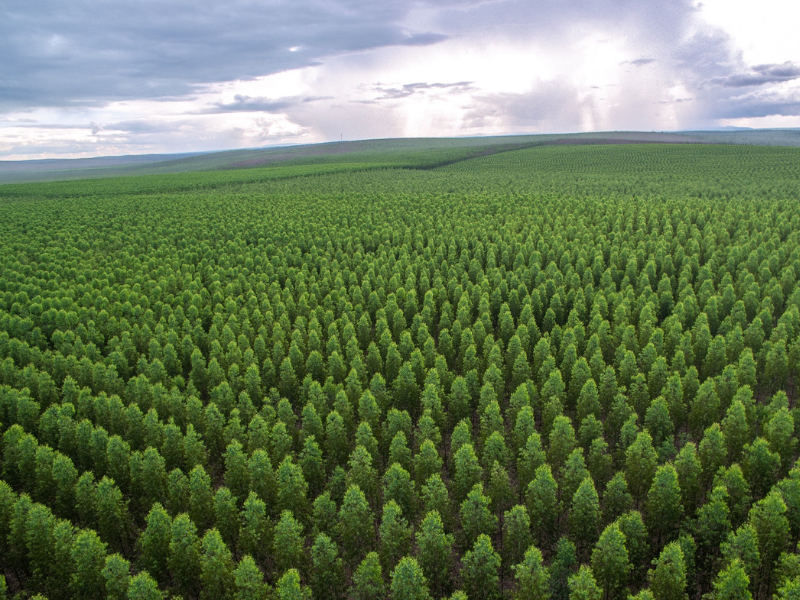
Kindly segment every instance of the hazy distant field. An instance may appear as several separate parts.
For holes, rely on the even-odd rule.
[[[70,172],[86,180],[0,185],[0,576],[0,599],[21,592],[59,599],[453,599],[770,599],[789,600],[800,587],[800,467],[796,467],[800,337],[800,148],[709,144],[702,134],[682,138],[622,133],[575,137],[384,141],[195,156],[157,163]]]
[[[96,178],[148,174],[173,173],[256,167],[286,163],[293,165],[338,162],[373,162],[378,161],[396,164],[421,151],[445,151],[454,152],[463,157],[510,148],[553,143],[591,143],[600,141],[678,143],[706,143],[752,145],[800,146],[800,130],[768,130],[750,131],[737,131],[668,133],[618,132],[470,138],[443,138],[371,140],[336,143],[178,155],[151,155],[108,157],[68,160],[0,161],[0,183],[11,183]]]

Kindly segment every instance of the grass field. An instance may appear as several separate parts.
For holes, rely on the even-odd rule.
[[[540,599],[793,598],[800,586],[800,467],[796,467],[800,342],[800,148],[696,143],[607,144],[517,138],[477,142],[414,141],[388,148],[377,142],[335,153],[288,150],[205,158],[206,171],[0,185],[0,575],[0,597],[41,594],[47,598],[319,599]]]

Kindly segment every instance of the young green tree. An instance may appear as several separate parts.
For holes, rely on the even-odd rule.
[[[234,440],[228,445],[224,455],[225,471],[224,477],[226,486],[230,489],[232,494],[239,499],[242,504],[247,497],[250,491],[250,476],[247,457],[239,440]]]
[[[105,565],[102,574],[105,580],[105,588],[108,600],[126,600],[131,579],[130,568],[130,563],[119,554],[114,554],[106,557]]]
[[[422,444],[418,453],[414,459],[414,469],[415,477],[417,482],[426,482],[430,476],[440,471],[443,463],[437,451],[435,446],[431,440],[426,439]]]
[[[232,547],[238,542],[239,526],[239,512],[236,499],[224,485],[217,490],[214,496],[214,504],[215,526],[226,544]]]
[[[272,530],[266,512],[266,505],[254,492],[250,493],[243,506],[240,517],[239,548],[242,553],[247,554],[260,562],[266,557],[271,541]]]
[[[568,585],[569,589],[569,600],[601,600],[604,591],[597,584],[593,575],[591,568],[583,564],[576,574],[569,577]]]
[[[402,510],[403,514],[409,519],[413,519],[415,512],[417,501],[416,489],[414,483],[411,479],[410,475],[399,463],[394,463],[387,470],[383,478],[383,494],[384,502],[395,501]],[[387,568],[387,571],[392,570]]]
[[[270,514],[272,514],[273,508],[276,504],[277,492],[277,482],[275,473],[272,466],[271,461],[266,451],[262,449],[258,449],[253,452],[248,461],[248,469],[252,492],[256,493],[260,499],[266,503],[270,508]],[[301,456],[301,466],[304,464]]]
[[[463,531],[462,547],[466,549],[471,547],[481,534],[491,535],[497,526],[497,519],[490,510],[490,499],[483,494],[483,484],[477,483],[469,493],[466,499],[462,502],[460,512]]]
[[[672,542],[665,546],[655,564],[655,568],[649,571],[648,576],[654,600],[689,600],[686,591],[687,582],[683,551],[677,542]]]
[[[656,536],[656,547],[660,548],[673,538],[680,524],[683,514],[683,507],[681,503],[681,492],[678,482],[678,475],[676,469],[670,464],[658,467],[647,496],[646,507],[647,522],[650,532]]]
[[[200,542],[197,535],[197,528],[187,514],[180,514],[175,517],[172,524],[172,533],[169,548],[169,556],[167,565],[172,574],[174,583],[178,591],[186,598],[196,596],[198,589],[197,573],[201,571],[200,554]]]
[[[229,600],[235,591],[234,568],[231,552],[216,529],[212,528],[206,532],[202,540],[202,553],[200,559],[200,567],[201,599],[206,600],[216,599],[223,600]]]
[[[560,475],[559,482],[560,491],[563,498],[568,501],[572,499],[583,481],[591,475],[586,467],[582,448],[576,448],[570,455]]]
[[[567,537],[562,537],[556,545],[555,554],[550,566],[550,587],[552,598],[560,600],[566,600],[569,595],[569,590],[568,579],[574,570],[577,560],[575,545]]]
[[[795,423],[792,415],[786,407],[782,407],[771,416],[764,429],[771,451],[777,453],[781,458],[781,469],[784,474],[788,471],[797,446],[797,440],[794,435]]]
[[[605,598],[609,600],[624,599],[627,595],[627,589],[626,585],[631,567],[626,546],[626,538],[617,524],[613,523],[605,528],[591,555],[591,564],[592,570],[605,591]]]
[[[483,470],[471,444],[465,444],[456,452],[453,459],[455,467],[455,474],[453,483],[454,493],[454,500],[461,502],[465,499],[475,484],[481,482],[483,478]]]
[[[106,554],[106,546],[93,530],[82,530],[76,537],[72,548],[71,555],[75,570],[74,570],[70,584],[73,598],[80,600],[93,600],[102,596],[105,589],[105,580],[102,573],[105,566]]]
[[[721,551],[722,559],[724,563],[728,564],[737,558],[741,560],[747,574],[751,581],[754,581],[758,574],[761,560],[758,548],[758,539],[756,531],[752,525],[747,524],[740,527],[734,532],[730,533],[726,542],[722,544]]]
[[[383,600],[386,596],[386,588],[383,580],[379,557],[376,552],[370,552],[359,565],[352,577],[352,586],[350,589],[350,594],[353,600]]]
[[[530,520],[527,510],[524,505],[517,505],[504,513],[503,524],[503,547],[502,551],[504,564],[509,565],[516,565],[524,560],[525,553],[532,544]]]
[[[735,559],[728,567],[719,572],[716,579],[713,584],[714,591],[713,600],[752,600],[752,595],[749,589],[750,580],[746,574],[743,565],[739,559]]]
[[[128,600],[164,600],[165,594],[159,590],[157,582],[149,575],[147,570],[134,576],[131,580],[127,596]]]
[[[273,556],[277,574],[282,574],[291,568],[295,568],[302,572],[305,566],[303,529],[302,525],[296,520],[291,511],[285,510],[281,513],[280,518],[275,527],[273,546]]]
[[[214,511],[213,496],[210,477],[202,466],[198,465],[190,472],[190,481],[189,516],[200,532],[203,532],[214,524]]]
[[[627,481],[623,472],[619,471],[614,476],[607,485],[603,497],[603,520],[605,524],[615,521],[618,517],[632,508],[633,504],[633,500],[628,490]]]
[[[600,512],[599,499],[591,477],[586,477],[583,481],[573,497],[569,520],[571,536],[576,543],[579,557],[586,554],[597,538],[597,530],[600,523]]]
[[[626,547],[632,568],[631,571],[631,581],[635,584],[641,581],[646,560],[650,554],[651,548],[651,538],[646,528],[641,515],[638,511],[629,511],[618,518],[616,522],[626,539]]]
[[[538,432],[534,431],[528,437],[523,448],[520,449],[517,465],[517,470],[520,489],[525,490],[533,479],[539,466],[541,466],[546,463],[546,455],[542,447],[541,438]]]
[[[732,461],[739,461],[745,444],[749,441],[750,435],[745,408],[742,402],[735,398],[728,408],[726,414],[721,423],[722,429],[727,445],[728,455],[728,459]]]
[[[562,415],[554,419],[552,430],[549,436],[549,446],[547,454],[548,462],[556,472],[560,471],[569,456],[575,448],[576,444],[575,432],[570,418]]]
[[[690,516],[694,516],[697,506],[698,498],[700,487],[700,480],[702,473],[702,467],[699,459],[697,455],[697,450],[696,445],[692,442],[688,442],[681,450],[678,454],[675,461],[675,468],[678,474],[678,482],[680,489],[686,514]]]
[[[526,505],[530,514],[533,532],[536,539],[541,546],[548,547],[556,533],[556,526],[560,511],[560,504],[558,500],[558,486],[553,476],[549,465],[543,465],[537,469],[535,478],[529,484],[526,494]]]
[[[489,536],[481,533],[470,551],[466,552],[462,560],[461,577],[464,584],[464,589],[468,597],[483,598],[490,600],[500,599],[499,572],[501,560],[499,555],[494,551]]]
[[[430,476],[426,483],[422,486],[421,497],[423,509],[423,514],[433,511],[437,511],[440,515],[446,529],[452,530],[453,512],[447,487],[443,481],[440,474],[437,473]]]
[[[625,453],[626,477],[632,497],[638,506],[644,499],[651,485],[656,470],[657,460],[657,455],[652,445],[652,438],[648,432],[640,432],[633,443],[628,448]]]
[[[345,583],[342,562],[336,544],[326,534],[319,534],[316,538],[311,550],[312,566],[310,585],[314,597],[319,598],[325,597],[337,600],[343,597],[345,589]]]
[[[698,511],[696,524],[697,560],[700,570],[706,572],[710,570],[712,562],[718,555],[721,545],[727,538],[731,529],[728,504],[728,493],[724,487],[718,486],[710,493],[707,502]]]
[[[146,518],[146,527],[139,537],[137,544],[140,554],[139,563],[142,569],[148,571],[162,588],[167,585],[169,576],[168,567],[168,560],[170,553],[170,545],[172,537],[172,520],[160,504],[155,503]]]
[[[764,439],[759,437],[751,444],[746,444],[743,450],[744,457],[742,464],[743,471],[752,491],[754,498],[763,498],[777,481],[781,461],[778,454],[770,451],[768,442]]]
[[[437,511],[431,511],[425,517],[417,530],[416,537],[419,564],[436,598],[447,594],[451,587],[452,555],[452,536],[445,534],[442,521]]]
[[[235,589],[234,600],[267,600],[269,592],[269,587],[263,580],[263,576],[261,572],[253,559],[250,555],[246,554],[242,558],[234,572],[234,579]]]
[[[532,544],[525,553],[524,558],[521,562],[513,566],[514,576],[517,581],[517,591],[516,596],[517,600],[548,600],[550,596],[550,575],[543,563],[542,553]]]
[[[286,457],[281,463],[277,470],[277,481],[278,485],[277,506],[279,510],[290,510],[301,518],[307,515],[307,502],[308,484],[304,478],[302,470],[300,466],[292,462],[290,458]]]
[[[375,537],[374,517],[363,493],[357,486],[350,486],[346,492],[339,511],[339,517],[338,528],[346,558],[350,563],[354,564],[361,560],[365,554],[372,549]]]
[[[428,588],[427,582],[422,570],[415,559],[411,557],[403,557],[391,574],[391,585],[390,587],[393,600],[430,600],[431,598]]]
[[[290,569],[285,572],[276,585],[275,592],[275,596],[277,600],[311,600],[312,596],[311,590],[301,584],[299,572],[295,569]]]
[[[710,485],[712,479],[717,470],[726,463],[727,457],[727,445],[720,427],[718,423],[714,423],[705,430],[703,438],[699,446],[699,456],[703,471],[701,478],[701,482],[706,486]]]
[[[786,515],[786,505],[778,491],[773,491],[754,505],[750,512],[749,523],[755,529],[758,540],[758,549],[761,560],[761,567],[758,578],[759,589],[765,589],[769,594],[772,589],[772,576],[779,557],[788,544],[789,524]]]
[[[380,547],[380,555],[383,569],[387,572],[391,572],[399,560],[410,553],[412,533],[407,521],[403,516],[400,506],[393,500],[388,500],[384,505],[382,519],[379,529]]]

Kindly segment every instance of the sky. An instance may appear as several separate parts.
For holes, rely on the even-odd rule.
[[[728,127],[800,127],[800,1],[787,0],[441,0],[72,0],[4,0],[0,6],[0,160],[16,160],[203,151],[374,138],[463,136],[629,130],[666,131]]]

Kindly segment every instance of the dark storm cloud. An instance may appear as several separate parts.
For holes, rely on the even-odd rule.
[[[411,0],[380,2],[369,0],[231,0],[223,1],[153,0],[69,0],[8,0],[0,5],[0,110],[48,106],[92,106],[115,100],[179,96],[191,93],[195,85],[255,77],[319,63],[326,56],[386,46],[435,44],[446,38],[441,33],[407,31],[402,23],[412,4]],[[455,6],[469,4],[469,0],[436,3]]]
[[[758,86],[771,83],[777,83],[794,80],[800,78],[800,65],[788,61],[781,64],[771,64],[757,65],[751,68],[748,72],[740,73],[735,73],[722,77],[713,78],[711,82],[718,85],[732,88]]]
[[[795,89],[786,91],[765,89],[763,90],[737,96],[723,98],[719,101],[717,109],[720,118],[752,118],[772,116],[795,116],[800,115],[800,90]]]

